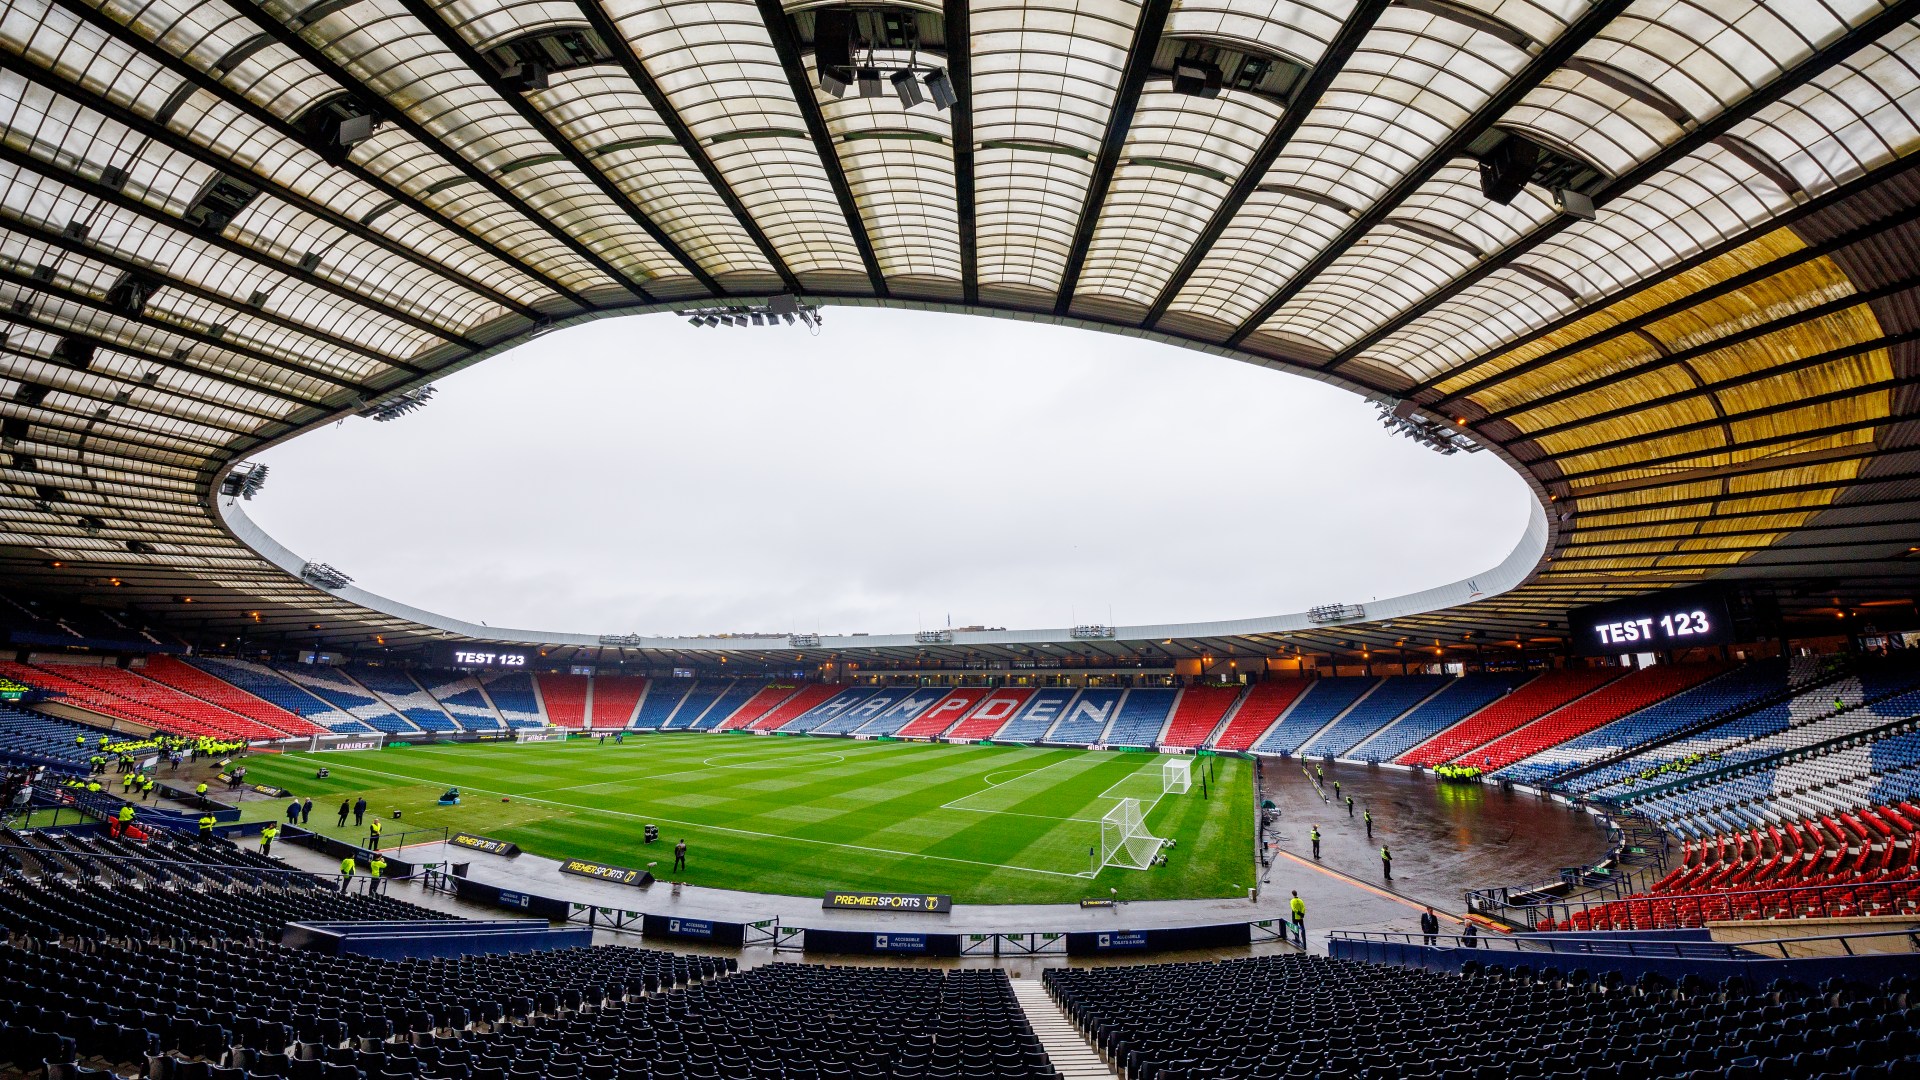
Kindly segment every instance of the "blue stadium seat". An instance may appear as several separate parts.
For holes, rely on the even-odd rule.
[[[1496,700],[1530,677],[1524,673],[1466,674],[1453,680],[1438,693],[1407,712],[1376,734],[1365,739],[1348,750],[1348,756],[1367,761],[1390,761]]]
[[[1111,688],[1089,688],[1082,691],[1063,711],[1059,719],[1039,740],[1047,743],[1069,745],[1088,745],[1099,742],[1116,713],[1123,691]]]
[[[1316,680],[1282,717],[1278,723],[1253,747],[1255,753],[1296,753],[1300,746],[1376,687],[1380,680],[1369,677],[1328,677]]]
[[[1179,695],[1178,690],[1163,688],[1135,688],[1127,691],[1118,713],[1101,741],[1109,745],[1146,747],[1156,744]]]

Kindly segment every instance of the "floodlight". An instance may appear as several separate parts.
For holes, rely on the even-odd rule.
[[[850,86],[847,76],[847,72],[843,69],[821,66],[818,72],[818,87],[832,97],[839,98],[845,95]]]
[[[925,86],[937,111],[945,111],[959,102],[948,75],[945,69],[935,69],[925,77]]]
[[[882,83],[879,69],[871,67],[857,69],[856,75],[859,87],[859,97],[864,98],[872,98],[882,96]]]
[[[1596,219],[1596,207],[1591,197],[1579,191],[1564,188],[1554,191],[1556,210],[1581,220],[1591,221]]]
[[[904,69],[894,73],[889,80],[904,108],[911,108],[925,101],[926,96],[919,81],[913,71]]]
[[[1218,97],[1224,80],[1217,65],[1194,60],[1180,60],[1174,65],[1173,88],[1178,93],[1210,99]]]

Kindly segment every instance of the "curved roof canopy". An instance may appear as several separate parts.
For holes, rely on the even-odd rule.
[[[0,507],[0,569],[38,589],[96,592],[215,633],[346,646],[444,635],[299,580],[239,541],[214,506],[225,470],[260,446],[376,404],[564,321],[782,295],[1012,313],[1159,338],[1329,380],[1463,429],[1527,473],[1546,510],[1545,549],[1516,589],[1427,615],[1287,637],[1310,648],[1519,644],[1558,636],[1569,605],[1709,578],[1754,579],[1808,604],[1913,595],[1920,481],[1920,224],[1920,0],[988,0],[845,5],[755,0],[6,0],[0,24]],[[1271,651],[1279,638],[1254,634],[1180,642],[1190,651]],[[1078,646],[1123,657],[1134,644]]]

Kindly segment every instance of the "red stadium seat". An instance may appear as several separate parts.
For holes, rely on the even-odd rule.
[[[1164,745],[1179,747],[1201,747],[1242,694],[1239,686],[1223,687],[1195,686],[1182,691],[1163,741]]]
[[[1577,668],[1546,672],[1398,757],[1397,762],[1431,767],[1459,759],[1468,764],[1482,765],[1481,754],[1471,752],[1592,692],[1626,673],[1621,668]]]
[[[1214,742],[1215,749],[1244,752],[1252,746],[1311,684],[1308,680],[1295,678],[1269,679],[1256,684],[1240,700],[1240,704]]]

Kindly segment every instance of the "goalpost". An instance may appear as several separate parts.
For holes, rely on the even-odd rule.
[[[1192,774],[1191,759],[1183,757],[1167,759],[1163,765],[1163,794],[1184,794],[1190,790]]]
[[[1141,870],[1150,869],[1163,841],[1146,830],[1143,811],[1137,798],[1124,798],[1101,818],[1101,844],[1102,866],[1112,865]]]

